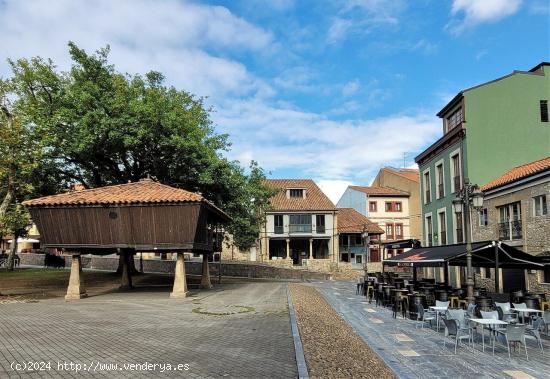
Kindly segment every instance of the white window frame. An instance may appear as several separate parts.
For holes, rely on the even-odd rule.
[[[428,242],[431,242],[431,247],[432,246],[433,246],[433,221],[432,212],[431,212],[424,214],[424,229],[426,233],[425,234],[424,238],[426,245],[426,247],[430,246],[430,244]],[[430,217],[432,222],[431,223],[432,226],[431,231],[428,231],[428,226],[427,222],[429,216]],[[430,233],[432,236],[432,241],[428,241],[428,237]]]
[[[441,230],[440,214],[444,214],[445,230],[445,235],[446,243],[447,245],[449,241],[448,236],[447,223],[446,225],[447,219],[446,215],[447,213],[447,209],[445,208],[441,208],[437,210],[438,236],[438,245],[442,245],[441,242],[440,238]],[[432,220],[432,226],[433,224],[433,218]]]
[[[442,198],[447,195],[446,194],[447,192],[445,186],[445,164],[444,166],[445,161],[443,158],[435,163],[435,171],[436,179],[435,177],[436,185],[436,191],[438,192],[436,198],[438,199]],[[443,184],[443,197],[439,192],[439,184],[441,183],[438,183],[439,179],[438,170],[438,166],[442,166],[442,170],[443,178],[442,176]]]
[[[423,192],[422,197],[423,195],[424,204],[427,204],[431,202],[433,197],[433,193],[431,185],[432,183],[431,168],[429,167],[423,171],[421,181],[422,179],[422,186]],[[429,176],[430,196],[429,202],[426,198],[426,192],[425,175],[427,172]]]
[[[454,182],[454,175],[453,158],[454,156],[458,156],[458,160],[460,167],[459,173],[460,177],[460,181],[462,184],[463,174],[463,166],[461,158],[461,153],[460,148],[458,148],[450,153],[449,156],[450,179],[451,185],[451,193],[455,193],[456,191],[455,185]]]
[[[454,210],[454,205],[453,207],[452,217],[453,229],[453,239],[455,244],[457,244],[458,243],[457,238],[456,229],[456,213]],[[464,214],[464,208],[462,205],[462,223],[463,237],[463,241],[460,243],[464,243],[464,226],[465,228],[464,219],[465,215]]]
[[[478,211],[478,226],[483,227],[488,226],[489,222],[488,223],[489,219],[488,208],[486,207],[484,207]],[[484,224],[480,221],[482,221],[481,215],[483,210],[484,211],[486,212],[486,218],[487,224]]]
[[[532,197],[533,211],[533,216],[536,217],[542,217],[548,215],[548,202],[546,194],[539,194],[541,195],[534,196]],[[546,209],[547,209],[546,213],[542,213],[543,208],[543,204],[542,200],[543,196],[545,198],[544,201],[546,204]],[[537,215],[536,211],[537,207],[537,202],[539,206],[540,204],[541,210],[541,214]]]

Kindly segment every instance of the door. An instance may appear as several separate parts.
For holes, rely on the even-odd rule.
[[[512,291],[521,289],[525,289],[525,271],[522,269],[502,269],[503,289],[504,292],[507,293]]]

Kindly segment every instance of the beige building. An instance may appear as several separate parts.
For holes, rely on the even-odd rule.
[[[408,199],[410,234],[410,238],[416,239],[422,241],[421,201],[420,198],[420,182],[419,170],[415,169],[384,167],[378,173],[371,185],[374,187],[385,187],[394,189],[409,193],[410,195]]]
[[[407,192],[387,187],[383,187],[349,186],[344,193],[338,202],[338,208],[353,208],[373,222],[377,224],[384,232],[381,242],[382,244],[411,238],[410,223],[410,213],[409,202],[410,194]],[[385,249],[385,257],[377,257],[373,256],[373,261],[383,259],[403,252],[403,249]],[[384,255],[382,251],[380,255]]]
[[[481,187],[485,195],[483,208],[476,214],[472,215],[473,241],[498,240],[533,255],[550,257],[550,157],[516,167],[494,180]],[[500,290],[506,292],[518,288],[527,288],[531,291],[538,291],[550,293],[550,265],[544,270],[500,269]],[[485,269],[480,272],[482,277],[494,278],[494,269]]]
[[[316,260],[338,264],[338,254],[337,209],[327,196],[320,189],[312,179],[271,179],[266,180],[265,184],[279,191],[270,199],[271,209],[266,214],[266,218],[260,238],[259,261],[279,262],[284,265],[306,265],[311,266]]]

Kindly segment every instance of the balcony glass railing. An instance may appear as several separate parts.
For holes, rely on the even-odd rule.
[[[289,227],[289,233],[311,233],[312,231],[312,225],[310,224],[290,224]]]
[[[316,233],[320,234],[325,233],[325,226],[323,225],[317,225],[316,228]]]
[[[284,229],[283,226],[275,226],[274,233],[277,234],[282,234],[284,233]]]

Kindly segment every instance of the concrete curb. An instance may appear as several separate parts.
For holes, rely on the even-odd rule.
[[[298,372],[299,379],[309,379],[309,376],[306,363],[301,340],[297,323],[295,311],[292,300],[291,292],[287,285],[287,297],[289,309],[290,320],[293,339],[294,343],[296,360],[297,364]]]

